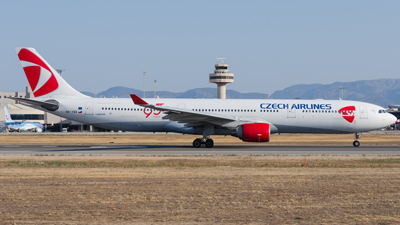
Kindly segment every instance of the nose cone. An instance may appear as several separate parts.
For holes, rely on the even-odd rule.
[[[387,118],[388,116],[387,120],[389,124],[390,125],[391,125],[397,122],[397,117],[389,113],[387,113]]]

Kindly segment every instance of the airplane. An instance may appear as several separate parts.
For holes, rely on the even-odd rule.
[[[5,120],[5,124],[9,131],[16,132],[24,131],[35,132],[42,132],[43,130],[43,125],[39,123],[33,122],[16,122],[12,120],[10,115],[8,111],[6,106],[4,106]]]
[[[92,98],[77,91],[66,82],[34,48],[15,48],[35,98],[26,99],[14,97],[10,98],[24,103],[32,107],[61,117],[102,128],[127,131],[150,132],[172,132],[202,136],[193,141],[193,147],[197,148],[203,146],[211,148],[215,145],[210,135],[231,135],[237,137],[246,142],[269,142],[271,134],[280,133],[326,133],[331,134],[354,133],[356,137],[352,145],[356,147],[360,146],[359,138],[362,132],[380,129],[396,122],[396,117],[390,114],[382,107],[365,102],[341,100],[304,100],[296,99],[290,100],[272,99],[256,100],[248,99],[244,100],[232,99],[143,99],[133,93],[130,98]]]

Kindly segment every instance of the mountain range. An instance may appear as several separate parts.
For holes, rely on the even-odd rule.
[[[217,98],[217,88],[195,88],[197,89],[192,89],[185,92],[178,92],[178,93],[166,91],[157,91],[156,94],[159,98]],[[102,96],[107,97],[130,98],[130,94],[136,94],[141,97],[143,96],[143,91],[141,90],[119,86],[113,87],[101,92],[97,94],[92,93],[83,91],[80,93],[93,97],[100,97]],[[242,93],[232,90],[227,90],[226,94],[227,98],[236,99],[267,99],[271,96],[267,94],[257,93]],[[146,97],[154,98],[154,91],[146,91]]]
[[[337,82],[330,84],[300,84],[291,86],[284,89],[276,91],[271,95],[263,93],[242,93],[232,90],[227,90],[226,97],[232,99],[292,99],[296,98],[303,99],[317,99],[336,100],[340,98],[347,100],[361,101],[379,105],[383,107],[388,107],[388,104],[400,104],[400,79],[379,79],[375,80],[366,80],[350,82]],[[217,98],[217,88],[197,88],[182,92],[157,91],[156,95],[160,98]],[[117,86],[101,92],[97,94],[82,91],[82,93],[93,97],[108,97],[129,98],[129,94],[136,94],[142,97],[143,93],[141,90],[119,86]],[[154,97],[154,91],[146,91],[146,97]]]

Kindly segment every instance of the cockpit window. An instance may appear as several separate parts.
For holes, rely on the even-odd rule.
[[[387,113],[387,111],[383,109],[382,109],[377,112],[379,113]]]

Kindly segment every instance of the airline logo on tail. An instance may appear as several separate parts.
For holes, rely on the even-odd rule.
[[[5,121],[7,125],[7,123],[13,123],[15,122],[11,119],[11,118],[6,106],[4,106]]]
[[[24,71],[26,75],[31,88],[35,97],[39,97],[45,95],[54,91],[58,88],[59,85],[52,71],[46,63],[35,54],[27,49],[21,49],[18,54],[18,56],[23,66]]]
[[[339,112],[345,120],[349,122],[350,123],[352,123],[354,121],[356,108],[354,107],[356,106],[348,106],[341,108],[339,111]]]

